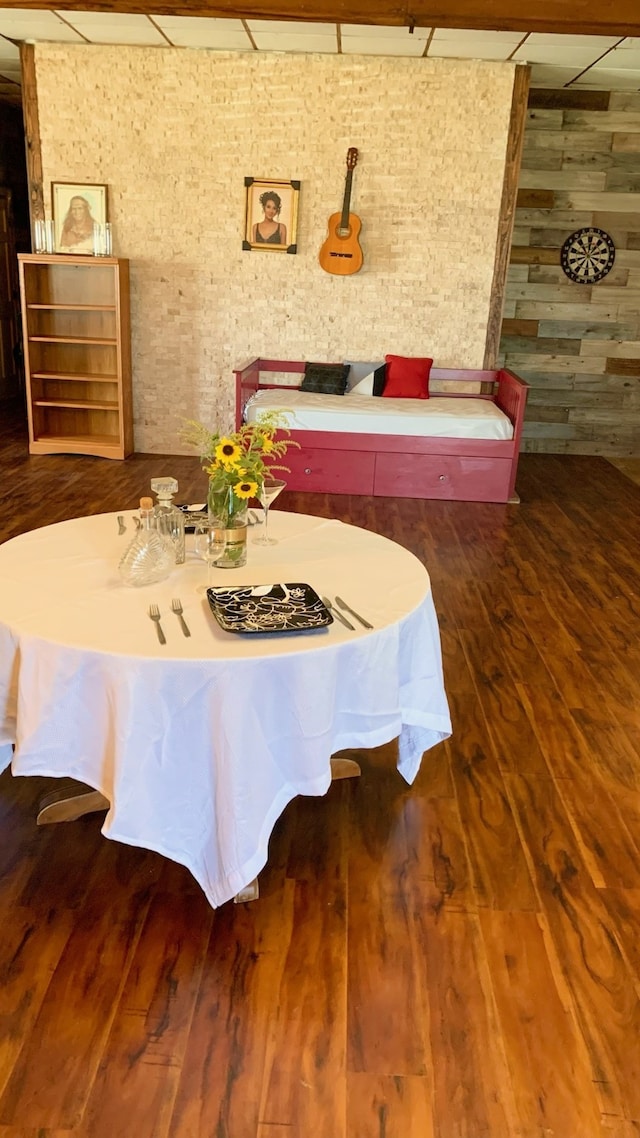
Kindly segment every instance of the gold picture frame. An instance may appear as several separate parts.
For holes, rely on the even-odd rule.
[[[245,251],[259,251],[295,254],[297,250],[297,228],[300,181],[294,180],[259,179],[246,176],[244,180],[246,198],[245,207],[245,232],[242,246]]]
[[[56,253],[79,254],[93,255],[95,251],[94,238],[94,225],[104,228],[108,220],[107,197],[107,185],[53,182],[51,186],[54,229],[54,248]]]

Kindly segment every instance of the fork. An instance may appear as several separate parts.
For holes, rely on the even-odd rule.
[[[191,634],[189,629],[183,616],[183,608],[180,599],[173,599],[171,607],[173,612],[178,616],[181,624],[183,633],[185,637],[190,637]]]
[[[160,612],[157,604],[151,604],[149,608],[149,617],[155,622],[159,641],[162,645],[166,644],[166,639],[160,623]]]

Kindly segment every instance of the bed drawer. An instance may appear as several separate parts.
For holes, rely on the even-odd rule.
[[[511,469],[510,459],[483,458],[454,456],[400,455],[378,454],[376,461],[374,487],[374,494],[379,496],[429,498],[468,501],[504,502],[508,500]]]
[[[373,452],[334,451],[312,448],[301,451],[291,448],[283,461],[290,469],[290,473],[283,472],[282,476],[290,490],[330,493],[361,494],[373,494],[375,456]]]

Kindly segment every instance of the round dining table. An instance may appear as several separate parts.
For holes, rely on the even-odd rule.
[[[323,627],[291,632],[226,632],[213,614],[205,589],[208,569],[187,539],[187,558],[162,583],[127,588],[117,571],[120,558],[136,532],[133,512],[125,513],[123,526],[112,513],[83,517],[31,531],[0,545],[0,771],[11,764],[14,775],[73,778],[103,796],[108,807],[102,831],[106,837],[155,851],[188,867],[214,907],[238,896],[267,862],[269,837],[286,804],[297,795],[324,795],[331,785],[331,756],[347,748],[372,748],[398,738],[398,770],[409,784],[415,779],[424,753],[452,733],[443,677],[439,629],[427,569],[410,551],[377,533],[334,520],[277,510],[270,512],[269,531],[277,544],[262,547],[251,540],[262,527],[249,529],[247,565],[211,571],[212,586],[306,585],[334,603],[337,594],[374,627],[368,629],[346,611],[352,630],[336,619]],[[148,610],[157,604],[166,643],[162,644]],[[182,620],[171,608],[179,600]]]

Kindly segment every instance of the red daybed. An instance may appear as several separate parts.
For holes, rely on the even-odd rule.
[[[506,415],[513,425],[513,437],[508,440],[369,434],[334,431],[293,430],[290,435],[301,447],[289,449],[285,461],[291,472],[286,474],[287,488],[298,491],[487,502],[519,502],[515,483],[528,385],[508,369],[488,370],[431,368],[430,380],[473,385],[471,390],[460,391],[439,390],[437,395],[455,399],[478,397],[494,402]],[[241,426],[247,401],[257,390],[279,388],[286,394],[287,386],[269,378],[267,373],[298,373],[301,382],[306,363],[256,358],[235,369],[236,385],[236,427]]]

